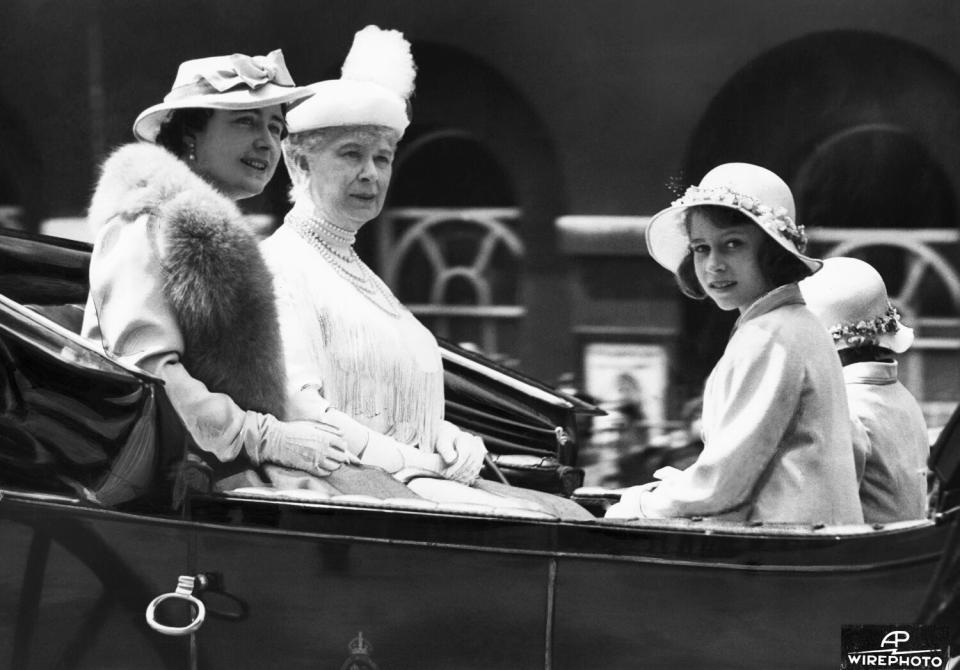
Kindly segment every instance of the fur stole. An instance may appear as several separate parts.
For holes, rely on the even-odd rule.
[[[160,262],[164,296],[172,307],[184,339],[183,364],[191,375],[205,383],[210,390],[227,394],[242,408],[284,416],[286,382],[281,339],[271,275],[258,249],[258,242],[243,224],[238,208],[167,150],[150,144],[132,144],[119,148],[102,166],[101,175],[89,210],[89,221],[95,230],[116,216],[131,221],[149,214],[152,241]]]

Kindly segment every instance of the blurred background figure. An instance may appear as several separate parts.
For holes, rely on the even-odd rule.
[[[614,411],[618,413],[621,421],[621,432],[625,438],[634,443],[646,444],[646,415],[643,408],[641,388],[637,378],[628,372],[623,372],[617,378],[617,390],[619,397]]]
[[[624,371],[616,373],[607,398],[584,394],[578,396],[598,405],[607,414],[592,418],[588,437],[581,437],[581,464],[585,471],[585,485],[619,487],[621,481],[626,481],[622,470],[625,463],[631,464],[646,450],[650,425],[644,408],[642,384],[632,372]]]
[[[563,373],[558,377],[555,388],[561,392],[584,401],[590,404],[596,404],[596,399],[584,390],[579,382],[575,373],[567,371]],[[577,414],[576,419],[577,434],[581,451],[592,441],[594,417],[586,414]]]
[[[696,460],[703,448],[701,429],[702,397],[697,397],[684,403],[681,413],[681,422],[680,426],[663,435],[651,439],[642,449],[622,454],[618,460],[618,482],[627,483],[646,483],[655,479],[655,473],[662,468],[671,467],[682,470],[689,466]]]

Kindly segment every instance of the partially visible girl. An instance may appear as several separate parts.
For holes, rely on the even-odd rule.
[[[770,170],[744,162],[717,166],[673,204],[653,217],[645,234],[652,258],[676,275],[682,291],[695,299],[711,298],[721,309],[741,312],[724,353],[706,381],[702,421],[704,450],[688,469],[668,471],[659,482],[627,489],[619,502],[608,509],[607,518],[708,516],[748,521],[841,524],[862,522],[844,381],[833,345],[819,321],[805,306],[796,282],[817,271],[823,263],[803,254],[806,243],[803,227],[796,224],[793,197],[787,184]]]
[[[930,455],[930,441],[922,409],[916,399],[898,379],[897,355],[906,352],[914,342],[913,330],[901,323],[899,313],[890,302],[882,276],[868,263],[855,258],[837,257],[826,260],[822,271],[800,283],[800,288],[808,307],[819,319],[833,339],[842,366],[853,425],[853,437],[864,517],[866,523],[885,523],[926,518],[927,514],[927,461]]]

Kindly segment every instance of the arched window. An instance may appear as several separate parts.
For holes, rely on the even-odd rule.
[[[754,162],[774,170],[790,184],[796,200],[798,220],[806,226],[814,256],[853,255],[873,264],[885,279],[890,295],[918,336],[911,350],[901,357],[901,379],[922,402],[931,425],[941,425],[960,393],[960,261],[960,223],[957,208],[960,185],[960,76],[949,64],[913,44],[882,35],[852,31],[838,31],[805,36],[772,49],[743,68],[722,86],[706,111],[690,141],[684,167],[688,182],[696,182],[709,167],[728,161]],[[686,303],[686,332],[699,333],[697,342],[685,342],[688,351],[703,352],[701,370],[708,370],[720,352],[735,314],[719,314],[708,305]]]
[[[385,279],[404,303],[438,335],[461,343],[471,343],[487,354],[506,360],[516,349],[517,325],[526,312],[521,301],[521,278],[525,249],[518,229],[521,216],[506,176],[492,154],[471,134],[456,130],[436,130],[408,138],[395,167],[396,180],[392,187],[391,205],[383,214],[377,226],[378,265]]]
[[[439,336],[475,344],[483,353],[540,378],[554,377],[572,354],[568,311],[562,308],[565,267],[557,261],[555,219],[566,210],[563,183],[550,132],[526,97],[509,79],[477,55],[447,44],[414,43],[412,49],[418,69],[411,124],[399,145],[386,206],[379,220],[364,226],[357,238],[357,251],[390,284],[395,293]]]

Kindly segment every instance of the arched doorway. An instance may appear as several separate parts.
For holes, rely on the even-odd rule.
[[[936,269],[946,267],[957,273],[957,202],[960,195],[960,76],[945,63],[917,46],[887,36],[851,31],[839,31],[808,36],[785,44],[765,53],[733,76],[714,97],[691,138],[685,160],[685,176],[693,183],[713,165],[730,161],[756,162],[776,171],[792,186],[797,202],[798,219],[807,225],[813,254],[836,255],[838,251],[866,259],[879,269],[894,296],[909,296],[911,304],[901,306],[918,328],[918,342],[906,364],[908,385],[931,406],[940,400],[953,405],[960,390],[955,364],[942,366],[944,352],[960,358],[960,309],[950,298],[952,280]],[[721,353],[736,314],[721,314],[710,305],[691,304],[686,307],[686,333],[696,333],[683,344],[695,357],[697,370],[690,376],[702,378]],[[934,378],[923,372],[925,358],[951,378]],[[946,263],[930,264],[930,253]],[[918,256],[910,247],[926,250]]]
[[[554,221],[564,210],[563,191],[553,148],[535,110],[501,74],[474,56],[453,47],[415,42],[412,49],[418,67],[417,88],[412,101],[412,124],[399,148],[388,203],[379,221],[363,228],[357,244],[403,300],[442,336],[475,343],[480,349],[537,376],[552,376],[569,366],[573,344],[564,337],[543,338],[543,332],[569,333],[569,314],[564,294],[556,288],[563,285],[563,270],[556,246]]]
[[[393,287],[402,301],[438,335],[456,342],[469,343],[493,357],[510,364],[510,352],[520,351],[519,328],[527,310],[521,302],[521,281],[526,251],[520,231],[521,212],[503,168],[482,142],[465,131],[441,130],[416,134],[409,139],[396,165],[397,176],[392,187],[391,206],[383,216],[379,229],[379,263],[385,280]]]

